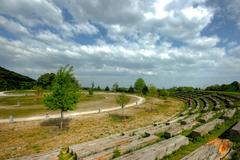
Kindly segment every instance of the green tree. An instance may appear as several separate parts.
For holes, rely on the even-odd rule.
[[[93,93],[95,85],[94,82],[92,82],[91,87],[90,89],[89,87],[88,93],[89,91],[89,96],[93,96]]]
[[[142,88],[142,93],[143,95],[147,95],[149,91],[148,86],[145,85],[143,89]]]
[[[55,78],[55,74],[53,73],[46,73],[42,75],[37,79],[37,85],[43,88],[44,89],[50,89],[48,88],[52,85],[52,81],[53,82]]]
[[[89,96],[93,96],[93,89],[91,88],[88,89]]]
[[[101,91],[101,87],[99,85],[96,89],[97,91]]]
[[[0,79],[0,91],[2,90],[4,90],[2,91],[7,90],[8,85],[6,80],[2,79]]]
[[[72,110],[76,108],[76,104],[79,100],[80,95],[78,82],[77,81],[74,76],[73,71],[73,66],[72,66],[66,65],[68,66],[62,67],[60,68],[57,73],[52,85],[51,90],[53,92],[44,96],[44,102],[48,108],[52,110],[56,110],[60,109],[61,114],[61,118],[60,127],[61,129],[63,126],[63,112],[65,111]]]
[[[169,92],[165,89],[159,89],[158,91],[158,95],[164,97],[162,98],[167,98],[169,96]]]
[[[152,97],[154,97],[158,95],[158,90],[157,89],[154,85],[150,85],[149,88],[149,90],[148,95]]]
[[[133,85],[131,85],[128,90],[128,93],[134,93],[134,88],[131,86]]]
[[[40,102],[39,101],[41,98],[43,94],[43,89],[39,86],[34,86],[33,88],[35,91],[35,98],[36,102]]]
[[[117,92],[119,87],[118,83],[117,82],[113,84],[112,89],[113,92]]]
[[[110,91],[110,88],[108,86],[106,86],[105,91],[108,91],[106,92]]]
[[[135,81],[134,88],[135,89],[137,93],[142,95],[143,94],[143,90],[145,86],[146,87],[145,81],[141,78],[139,78]]]
[[[124,107],[129,103],[130,99],[125,93],[122,93],[116,97],[116,101],[118,105],[119,104],[121,106],[122,112],[122,117],[126,117],[124,115]]]

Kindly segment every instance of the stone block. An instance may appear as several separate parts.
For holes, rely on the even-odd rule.
[[[181,159],[182,160],[219,160],[226,156],[229,152],[231,149],[231,142],[228,140],[216,139],[210,142],[205,145],[202,146],[193,152]]]
[[[152,145],[146,147],[136,151],[129,153],[118,158],[115,160],[151,160],[160,159],[167,155],[168,155],[179,149],[182,146],[189,144],[189,141],[187,137],[180,135],[177,136]]]
[[[207,113],[206,113],[202,115],[203,116],[199,119],[199,123],[200,122],[204,123],[208,121],[212,118],[213,118],[213,117],[216,113],[212,111]]]
[[[180,121],[181,124],[184,125],[192,122],[196,120],[196,118],[201,114],[198,113],[196,114],[190,115],[189,117],[185,119]]]
[[[234,109],[228,109],[224,114],[222,117],[224,119],[229,119],[233,117],[236,112],[236,108],[232,108]]]
[[[114,154],[114,150],[117,149],[118,149],[121,154],[127,153],[127,152],[141,148],[149,144],[156,142],[158,139],[159,141],[159,137],[152,135],[150,136],[145,138],[141,138],[126,144],[116,146],[115,148],[107,149],[109,150],[104,150],[101,152],[82,158],[85,160],[91,160],[95,159],[108,160],[113,158]]]
[[[209,122],[198,127],[192,131],[191,136],[193,137],[202,136],[207,134],[215,128],[216,126],[221,124],[224,123],[224,120],[220,119],[216,119],[214,120]]]
[[[240,136],[240,120],[230,131],[231,136]]]

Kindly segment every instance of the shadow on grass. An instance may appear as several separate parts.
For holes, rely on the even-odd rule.
[[[41,126],[55,126],[60,127],[60,125],[61,119],[59,118],[52,118],[47,120],[46,120],[40,123]],[[63,127],[64,129],[68,129],[69,128],[69,124],[71,120],[70,118],[65,118],[63,121]]]
[[[133,117],[128,115],[123,116],[120,114],[109,114],[110,117],[113,122],[123,122],[125,120],[129,121],[133,119]]]

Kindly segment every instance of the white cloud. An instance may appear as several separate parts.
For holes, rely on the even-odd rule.
[[[240,45],[236,46],[228,50],[228,54],[231,56],[236,57],[234,58],[239,58],[240,60]]]
[[[206,36],[201,35],[202,30],[209,24],[210,24],[215,11],[211,8],[205,6],[205,0],[178,0],[150,1],[146,0],[140,1],[132,1],[98,0],[92,1],[84,0],[80,1],[36,0],[30,2],[25,0],[21,1],[10,0],[14,6],[4,0],[0,8],[0,13],[7,16],[0,16],[0,25],[10,31],[11,33],[18,34],[20,38],[15,40],[9,40],[0,35],[0,48],[1,64],[7,66],[11,64],[14,67],[24,68],[26,73],[30,72],[36,77],[47,70],[56,70],[60,65],[71,64],[75,66],[78,76],[84,76],[88,77],[105,75],[107,77],[112,75],[133,77],[143,75],[149,77],[154,76],[164,80],[183,76],[197,78],[204,76],[214,75],[227,72],[227,68],[235,68],[235,73],[239,73],[236,68],[240,66],[230,64],[230,61],[239,62],[240,57],[238,56],[239,48],[235,43],[235,48],[226,51],[224,47],[218,47],[218,43],[222,40],[217,36]],[[94,40],[98,43],[81,44],[73,40],[83,35]],[[67,9],[74,19],[70,22],[63,18],[62,13],[63,8]],[[104,35],[98,26],[102,27],[106,30]],[[23,33],[32,33],[25,36],[20,35]],[[40,24],[47,27],[38,28]],[[37,31],[33,31],[35,26]],[[11,19],[7,18],[9,15]]]
[[[57,26],[55,25],[61,25],[63,21],[61,10],[48,0],[30,0],[32,1],[26,0],[20,0],[22,1],[16,0],[2,0],[1,2],[0,9],[0,13],[5,14],[6,14],[15,18],[22,22],[24,24],[30,26],[35,26],[35,25],[44,23],[45,24]]]
[[[62,40],[58,35],[51,33],[53,32],[47,31],[44,31],[40,32],[40,33],[36,35],[36,38],[43,41],[44,42],[50,43],[48,42],[53,43],[57,43],[62,42]]]
[[[0,17],[0,27],[2,27],[8,31],[15,34],[21,33],[19,34],[27,34],[29,33],[27,29],[28,28],[26,28],[22,25],[18,23],[14,22],[16,21],[6,19],[5,17],[1,16]]]
[[[71,36],[79,34],[90,34],[88,35],[96,34],[98,33],[98,29],[93,25],[88,22],[80,24],[75,24],[63,23],[65,24],[61,25],[61,29],[66,33],[63,33],[69,36]]]

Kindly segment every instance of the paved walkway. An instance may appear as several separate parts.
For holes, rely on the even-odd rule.
[[[71,118],[76,116],[85,115],[94,114],[99,113],[112,111],[121,109],[121,106],[116,106],[118,107],[114,107],[105,109],[100,109],[88,111],[74,112],[68,112],[64,113],[64,117],[67,118]],[[12,120],[15,122],[20,122],[27,121],[42,120],[52,118],[59,118],[60,116],[60,114],[51,114],[49,115],[31,116],[32,117],[15,118]],[[129,95],[129,96],[134,97],[138,99],[138,101],[132,103],[125,106],[125,108],[127,108],[142,104],[145,102],[145,98],[138,96],[133,95]],[[9,118],[7,119],[0,119],[0,123],[9,123]],[[2,95],[6,96],[5,94],[0,92],[0,96]],[[109,94],[115,94],[116,96],[116,93],[106,93]]]

